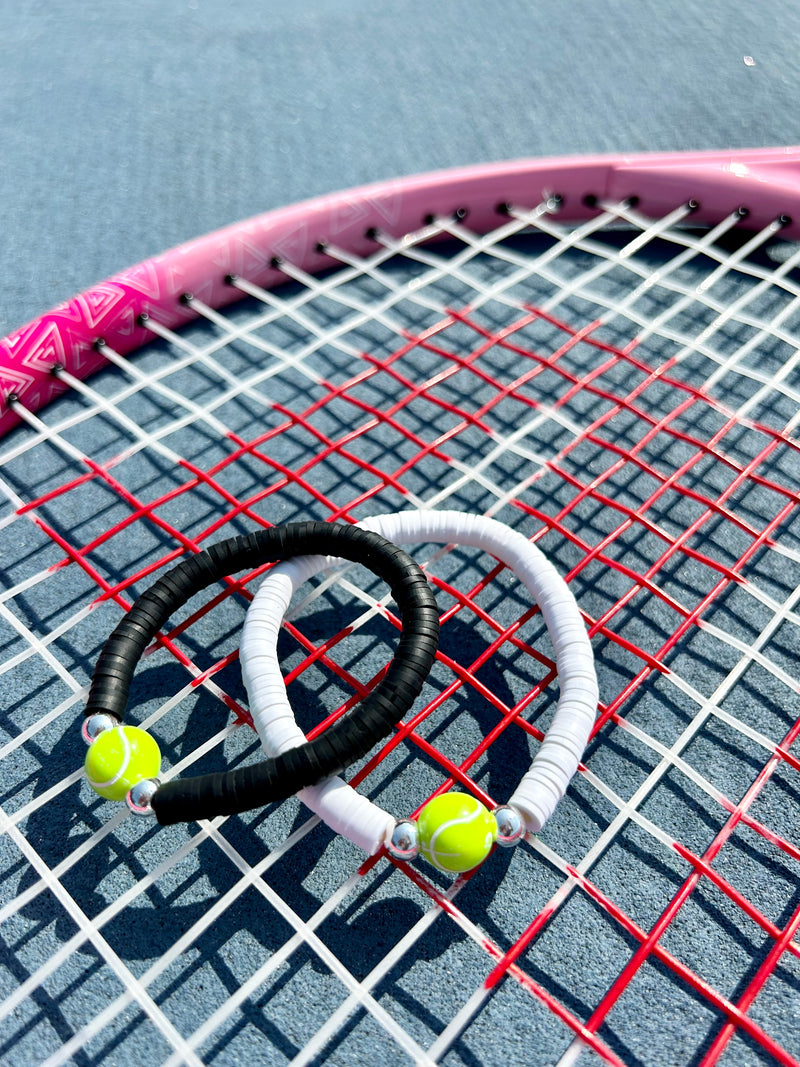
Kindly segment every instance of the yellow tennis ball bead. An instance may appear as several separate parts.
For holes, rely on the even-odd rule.
[[[472,795],[455,792],[450,792],[434,798],[423,807],[418,818],[419,852],[431,863],[440,870],[450,873],[460,873],[468,871],[482,863],[491,850],[496,834],[496,821],[491,812]]]
[[[157,777],[160,771],[161,755],[156,741],[146,731],[136,727],[122,725],[99,734],[88,749],[85,760],[85,772],[90,785],[102,797],[112,800],[124,800],[129,790],[140,781]]]

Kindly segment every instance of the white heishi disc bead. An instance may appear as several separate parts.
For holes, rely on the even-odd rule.
[[[520,838],[510,816],[506,845],[513,844],[527,833],[538,833],[553,812],[575,774],[595,720],[598,695],[591,645],[574,596],[550,562],[524,535],[495,520],[483,516],[449,511],[409,511],[364,519],[357,524],[399,544],[430,542],[468,545],[482,549],[509,567],[538,604],[554,647],[560,693],[553,721],[529,768],[508,803],[523,824]],[[345,562],[332,557],[306,556],[281,563],[269,572],[249,608],[240,646],[240,660],[253,718],[266,753],[276,755],[304,742],[306,738],[295,721],[282,678],[276,650],[277,635],[294,591],[313,574]],[[299,798],[332,828],[372,856],[386,846],[394,856],[393,834],[404,834],[405,820],[396,825],[393,816],[356,791],[338,777],[300,791]]]

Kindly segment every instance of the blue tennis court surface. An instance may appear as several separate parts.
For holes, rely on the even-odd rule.
[[[451,880],[425,869],[445,908],[385,861],[367,864],[352,844],[314,823],[296,799],[218,826],[154,828],[90,798],[77,778],[84,751],[78,732],[58,710],[89,679],[95,655],[119,613],[111,603],[79,618],[85,590],[27,580],[60,562],[64,552],[29,522],[0,527],[0,577],[23,629],[58,636],[29,656],[11,617],[2,616],[3,657],[22,657],[2,682],[0,884],[0,1063],[13,1067],[62,1062],[89,1065],[426,1062],[470,1066],[570,1063],[573,1033],[558,1012],[588,1021],[687,876],[687,860],[665,848],[654,857],[650,825],[699,854],[727,823],[721,798],[744,796],[763,762],[762,735],[777,743],[800,717],[796,679],[800,545],[795,512],[780,556],[767,551],[753,564],[767,607],[732,586],[673,662],[686,690],[661,681],[626,710],[627,727],[587,751],[591,777],[576,780],[537,849],[499,854],[451,898]],[[441,167],[523,156],[758,146],[798,141],[800,14],[795,4],[694,3],[400,3],[217,3],[144,0],[134,5],[55,3],[0,12],[1,335],[122,267],[232,221],[331,190]],[[743,821],[730,831],[716,867],[734,896],[708,881],[686,901],[645,966],[626,984],[578,1062],[680,1065],[702,1063],[719,1031],[721,1009],[673,967],[675,959],[721,997],[734,999],[767,965],[772,943],[799,907],[795,860]],[[432,380],[441,355],[423,345],[388,367],[394,341],[377,323],[356,338],[387,364],[371,380],[301,420],[326,387],[285,367],[269,381],[267,414],[243,391],[217,413],[244,442],[235,460],[204,423],[181,426],[181,456],[214,476],[185,511],[175,470],[152,450],[125,461],[126,484],[139,501],[157,501],[165,525],[123,528],[97,555],[110,581],[121,581],[166,554],[173,528],[193,537],[225,514],[227,534],[250,529],[248,515],[228,515],[228,496],[243,501],[359,424],[356,413],[395,403],[404,379]],[[389,424],[360,436],[346,458],[337,450],[253,507],[271,522],[327,517],[372,488],[374,470],[402,470],[402,491],[388,482],[375,511],[445,496],[449,507],[486,512],[532,533],[503,494],[513,486],[530,511],[554,520],[541,542],[563,574],[578,567],[582,549],[569,537],[572,494],[557,477],[526,484],[526,467],[542,458],[521,448],[495,456],[486,440],[513,437],[527,411],[511,397],[492,409],[492,439],[477,417],[448,443],[461,477],[452,481],[434,451],[403,469],[434,422],[433,408],[418,396]],[[140,667],[132,700],[138,722],[157,715],[159,740],[173,768],[208,745],[193,774],[258,756],[256,735],[234,723],[247,701],[234,655],[246,605],[232,597],[211,614],[191,617],[186,656],[218,689],[196,684],[173,657],[159,653]],[[427,548],[442,610],[454,614],[441,639],[444,656],[471,665],[485,691],[511,707],[532,683],[510,643],[482,665],[486,642],[524,616],[529,603],[507,573],[485,588],[486,559],[466,549],[441,556]],[[397,631],[376,611],[341,650],[338,672],[307,664],[290,688],[305,729],[349,696],[348,679],[370,679],[390,655]],[[737,499],[736,521],[705,525],[696,546],[724,569],[740,559],[749,533],[767,524],[798,486],[798,452],[778,448]],[[739,1028],[717,1062],[730,1066],[797,1061],[798,954],[788,949],[749,1014],[786,1049],[786,1060]],[[353,588],[373,607],[379,586],[363,573],[301,607],[279,645],[285,673],[306,664],[307,645],[322,643],[353,615]],[[458,764],[497,723],[492,704],[459,692],[419,737]],[[409,812],[441,782],[440,770],[400,745],[370,776],[370,791],[390,812]],[[751,815],[796,851],[797,771],[792,754],[760,792]],[[436,415],[447,428],[513,380],[514,363],[502,357],[491,382],[460,370],[438,388]],[[83,546],[103,537],[123,514],[103,483],[89,479],[69,493],[70,537]],[[259,373],[255,353],[236,341],[225,349],[224,375],[179,369],[164,381],[185,400],[210,405],[226,381]],[[62,447],[3,465],[4,482],[40,500],[72,476]],[[571,583],[582,608],[597,620],[626,594],[620,573],[591,563]],[[506,798],[530,757],[504,733],[482,758],[480,780]],[[639,649],[658,650],[676,625],[665,602],[624,611],[624,633]],[[661,577],[671,597],[703,596],[712,580],[700,561],[678,556]],[[619,692],[632,660],[600,632],[594,641],[602,693]],[[155,436],[176,417],[164,396],[133,395],[128,413]],[[651,498],[648,467],[612,476],[605,489],[632,509]],[[744,421],[724,441],[730,461],[746,467],[770,435]],[[726,682],[742,650],[757,646],[777,602],[785,607],[744,684],[728,693]],[[682,765],[663,773],[663,761],[687,730],[700,695],[721,708],[681,750]],[[690,494],[653,503],[650,518],[671,533],[692,521]],[[776,432],[791,419],[795,369],[757,417]],[[678,430],[711,442],[722,418],[719,407],[698,403]],[[340,387],[349,363],[329,344],[309,356],[309,370]],[[699,501],[725,496],[718,468],[698,463],[686,482]],[[642,464],[680,466],[686,441],[656,437]],[[612,523],[591,495],[575,512],[598,544]],[[265,327],[268,343],[295,355],[304,343],[295,322]],[[513,949],[520,974],[487,990],[488,962]],[[655,550],[638,528],[617,545],[641,571]],[[118,426],[98,423],[93,443],[105,459],[125,446]],[[553,458],[573,426],[565,414],[535,440]],[[565,889],[564,864],[577,868],[597,846],[590,887]],[[601,386],[614,396],[630,387],[631,365],[617,361]],[[540,320],[524,343],[557,349],[560,328]],[[158,339],[137,365],[155,369],[178,356]],[[537,393],[561,411],[563,384],[542,374]],[[522,624],[520,641],[547,649],[539,616]],[[202,322],[185,335],[194,347],[213,346],[214,327]],[[452,677],[437,665],[423,695],[433,701]],[[634,450],[642,427],[619,416],[620,441]],[[106,372],[89,383],[99,397],[115,389],[116,373]],[[473,589],[483,614],[456,611],[462,591]],[[568,418],[603,400],[581,390]],[[542,695],[537,724],[550,721],[554,686]],[[553,920],[525,928],[562,891]],[[311,317],[321,331],[331,308],[320,298]],[[452,338],[475,345],[470,323],[454,326]],[[258,420],[281,430],[262,450]],[[747,372],[776,373],[756,350]],[[748,406],[752,373],[729,402]],[[67,420],[85,402],[68,396],[58,417]],[[230,317],[243,323],[256,304],[246,300]],[[616,830],[628,802],[641,816]],[[750,732],[730,733],[725,715]]]

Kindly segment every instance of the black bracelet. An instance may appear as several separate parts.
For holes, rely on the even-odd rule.
[[[407,553],[381,536],[353,525],[309,521],[290,523],[222,541],[175,566],[138,599],[107,640],[94,669],[82,733],[90,746],[86,759],[87,777],[95,790],[109,799],[127,799],[132,810],[145,815],[153,811],[162,825],[240,813],[289,796],[343,770],[388,735],[419,694],[435,658],[439,629],[437,604],[423,571]],[[145,731],[121,725],[131,680],[140,656],[173,612],[199,591],[234,572],[299,555],[337,555],[364,565],[389,584],[402,620],[401,637],[384,679],[354,708],[314,740],[276,757],[235,770],[159,783],[160,756],[155,741]]]

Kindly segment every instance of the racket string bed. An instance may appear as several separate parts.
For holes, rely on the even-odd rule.
[[[674,1062],[800,1062],[790,1019],[798,954],[797,844],[786,811],[797,799],[798,680],[794,650],[800,625],[798,263],[791,222],[752,203],[749,217],[733,201],[708,220],[701,191],[675,197],[659,215],[586,179],[597,204],[569,223],[577,195],[555,175],[520,196],[519,185],[474,206],[460,188],[400,231],[388,215],[366,222],[370,238],[349,241],[320,225],[320,249],[302,257],[283,236],[248,262],[238,251],[205,289],[192,281],[163,309],[147,299],[138,306],[140,340],[157,339],[140,357],[101,323],[82,359],[104,356],[120,373],[84,381],[55,344],[46,358],[66,402],[37,414],[23,379],[2,403],[25,424],[0,445],[0,525],[9,561],[0,607],[5,656],[1,676],[31,697],[13,702],[1,739],[4,838],[27,865],[2,909],[15,977],[0,1006],[0,1028],[51,1027],[49,1064],[87,1052],[133,1063],[139,1039],[156,1039],[155,1062],[199,1064],[239,1053],[305,1063],[357,1054],[378,1037],[408,1062],[492,1062],[492,1042],[508,1059],[516,1046],[494,1020],[502,1014],[544,1062],[571,1064],[587,1044],[604,1063],[647,1062],[652,1048],[669,1049]],[[588,622],[601,675],[600,721],[580,774],[540,837],[457,881],[352,851],[291,803],[257,816],[160,831],[162,844],[77,786],[74,721],[102,635],[159,569],[221,537],[300,517],[355,521],[370,513],[420,508],[493,514],[540,545],[567,577]],[[537,621],[496,569],[488,579],[467,551],[445,550],[427,566],[445,607],[445,655],[433,673],[423,713],[371,757],[353,781],[392,812],[413,811],[442,780],[465,775],[478,794],[509,795],[512,755],[496,725],[507,720],[535,751],[554,703],[552,669]],[[142,719],[158,726],[180,772],[254,759],[255,739],[229,722],[248,718],[234,651],[255,575],[222,586],[212,605],[191,606],[147,654],[148,676],[173,670],[168,693],[146,693]],[[290,691],[322,688],[333,715],[381,675],[386,617],[376,589],[348,570],[313,593],[282,637]],[[155,914],[168,917],[159,945],[142,928]],[[246,304],[224,308],[210,290],[246,293]],[[111,995],[96,1001],[98,963]],[[303,1001],[302,1027],[284,1002]],[[231,981],[231,950],[246,944]],[[504,202],[491,227],[475,224]]]

